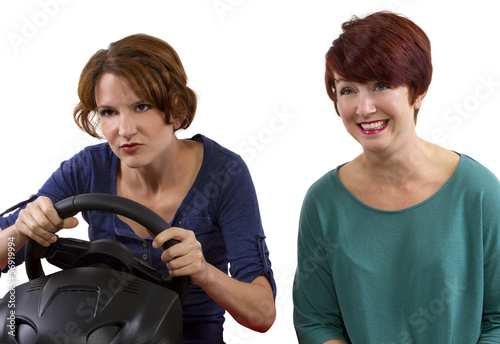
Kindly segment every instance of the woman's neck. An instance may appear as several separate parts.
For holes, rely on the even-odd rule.
[[[357,158],[362,167],[370,178],[379,183],[397,186],[412,181],[420,179],[425,177],[426,166],[431,162],[436,148],[435,145],[421,139],[418,139],[413,142],[408,144],[403,148],[394,153],[378,154],[365,151]]]
[[[197,142],[186,140],[180,140],[175,138],[166,153],[155,161],[147,166],[139,168],[130,168],[121,162],[118,178],[120,184],[126,184],[128,189],[137,190],[147,190],[153,194],[160,193],[178,185],[198,171],[201,164],[202,155],[200,155],[195,148]]]

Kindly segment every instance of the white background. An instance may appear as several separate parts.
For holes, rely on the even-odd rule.
[[[296,343],[292,320],[293,307],[291,293],[296,260],[295,249],[298,217],[303,197],[309,185],[330,169],[355,157],[360,151],[358,144],[346,133],[324,89],[324,55],[340,31],[340,24],[354,15],[362,16],[380,10],[392,10],[408,16],[425,30],[432,42],[434,72],[432,84],[419,114],[418,131],[422,137],[448,148],[470,155],[500,176],[500,163],[498,159],[498,98],[500,94],[500,57],[498,12],[490,1],[366,0],[357,1],[229,0],[148,0],[142,1],[2,0],[0,4],[0,132],[1,138],[0,211],[27,198],[39,188],[61,161],[68,158],[85,146],[96,142],[77,129],[72,120],[72,109],[78,101],[76,93],[78,79],[82,68],[94,52],[127,35],[140,32],[158,36],[171,44],[181,57],[192,87],[200,98],[197,115],[191,128],[178,135],[185,138],[201,132],[244,157],[251,171],[257,191],[278,289],[276,322],[268,333],[260,334],[244,329],[229,319],[226,328],[226,343]],[[85,225],[75,230],[62,232],[63,236],[85,237]],[[0,280],[1,296],[7,291],[6,278]],[[19,284],[23,281],[22,267],[19,272]]]

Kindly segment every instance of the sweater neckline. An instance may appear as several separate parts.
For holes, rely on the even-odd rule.
[[[434,200],[447,189],[448,189],[453,182],[461,172],[463,168],[464,162],[464,155],[453,151],[455,153],[459,155],[460,159],[456,169],[453,173],[443,185],[433,194],[426,199],[416,204],[409,207],[404,208],[395,210],[386,210],[374,207],[371,206],[361,201],[350,192],[343,184],[338,176],[338,170],[343,166],[347,164],[347,162],[338,166],[334,171],[334,177],[335,181],[340,188],[348,197],[361,206],[366,209],[380,213],[387,214],[394,214],[408,212],[421,207]]]

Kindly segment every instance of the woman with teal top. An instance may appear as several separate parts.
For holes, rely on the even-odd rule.
[[[433,343],[500,343],[500,185],[498,179],[488,170],[470,157],[440,147],[419,137],[415,129],[417,116],[431,81],[432,69],[429,38],[417,25],[405,17],[387,12],[378,12],[361,19],[355,17],[342,25],[343,32],[333,43],[327,54],[325,79],[328,94],[347,131],[362,146],[362,153],[351,161],[329,172],[312,185],[305,197],[300,218],[298,244],[298,263],[294,286],[294,323],[300,343],[345,343],[368,344]]]

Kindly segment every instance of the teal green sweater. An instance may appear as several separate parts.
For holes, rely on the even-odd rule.
[[[304,200],[300,219],[298,243],[298,263],[294,285],[294,323],[300,343],[318,344],[333,339],[341,339],[353,344],[453,344],[500,343],[500,182],[490,171],[469,157],[461,154],[461,160],[454,174],[440,190],[424,202],[402,210],[384,211],[366,205],[355,198],[340,182],[335,168],[311,186]]]

